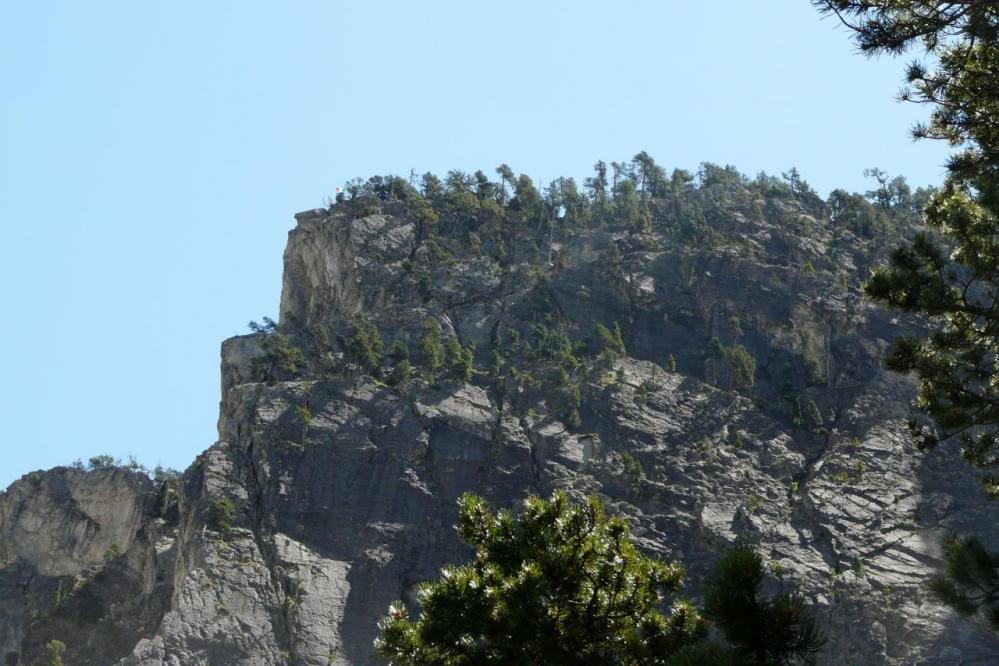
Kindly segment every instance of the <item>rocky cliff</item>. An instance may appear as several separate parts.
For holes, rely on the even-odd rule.
[[[512,214],[492,220],[480,205],[473,224],[462,221],[463,208],[440,206],[431,217],[412,200],[376,193],[298,215],[286,249],[280,327],[223,342],[219,438],[179,479],[157,484],[127,469],[58,469],[27,475],[0,495],[0,653],[8,664],[33,664],[51,639],[66,643],[66,664],[174,665],[271,664],[378,664],[372,649],[377,620],[395,598],[413,603],[415,586],[468,554],[454,534],[455,501],[471,489],[501,508],[561,488],[578,498],[595,493],[631,522],[643,549],[687,564],[691,598],[720,550],[740,539],[759,545],[776,579],[795,584],[812,602],[831,639],[823,663],[959,664],[999,655],[999,640],[932,601],[923,584],[939,562],[938,539],[947,529],[966,533],[996,522],[998,511],[983,500],[975,474],[948,448],[922,455],[909,442],[904,425],[913,393],[911,381],[881,369],[889,340],[921,323],[894,318],[862,300],[858,285],[888,245],[885,237],[861,233],[814,196],[735,178],[720,188],[705,178],[679,197],[649,197],[642,224],[565,223],[566,211],[553,205],[549,222],[517,226]]]

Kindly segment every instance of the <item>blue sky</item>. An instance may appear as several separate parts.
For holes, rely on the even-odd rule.
[[[940,183],[946,147],[909,141],[907,130],[926,110],[894,102],[904,62],[861,58],[832,20],[822,19],[806,0],[674,2],[660,0],[507,2],[349,0],[264,2],[48,2],[4,3],[0,15],[0,274],[0,355],[4,371],[0,389],[0,487],[29,471],[104,453],[182,468],[215,440],[218,399],[218,348],[223,338],[246,330],[246,321],[277,313],[283,246],[295,212],[319,206],[335,187],[355,175],[485,169],[504,163],[533,177],[586,176],[595,160],[624,160],[644,149],[665,166],[695,169],[703,160],[732,165],[751,175],[796,167],[823,195],[833,188],[866,189],[862,169],[874,165],[919,185]]]

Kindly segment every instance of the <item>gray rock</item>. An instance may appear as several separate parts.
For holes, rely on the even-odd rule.
[[[244,336],[223,342],[219,440],[183,474],[172,510],[163,509],[163,495],[141,476],[118,470],[84,472],[62,468],[20,480],[0,497],[0,648],[26,662],[52,637],[67,642],[69,663],[140,665],[251,664],[378,664],[372,648],[379,619],[396,598],[414,605],[416,585],[471,554],[454,533],[457,497],[468,490],[480,493],[496,507],[516,507],[526,495],[564,489],[577,499],[596,493],[633,525],[636,541],[651,554],[685,561],[693,599],[721,549],[737,541],[756,543],[777,578],[795,584],[812,603],[831,641],[821,663],[873,664],[961,663],[999,653],[997,638],[948,612],[928,595],[923,583],[939,564],[939,536],[997,523],[997,510],[982,501],[975,473],[949,449],[921,455],[904,436],[912,383],[880,369],[887,341],[903,328],[857,298],[856,284],[870,259],[857,239],[785,201],[776,201],[773,214],[807,219],[811,233],[738,212],[743,246],[684,247],[652,232],[639,239],[597,228],[560,239],[547,276],[538,276],[522,240],[510,239],[511,260],[503,267],[484,254],[468,255],[453,238],[440,240],[455,259],[440,265],[406,218],[385,212],[353,220],[316,210],[300,214],[286,251],[280,316],[287,330],[346,334],[358,315],[376,323],[385,339],[415,344],[427,316],[476,351],[480,366],[510,327],[530,336],[538,299],[570,323],[577,338],[590,334],[594,325],[621,323],[630,357],[569,378],[581,392],[581,427],[562,424],[551,396],[522,382],[502,391],[481,372],[469,382],[412,380],[395,388],[358,373],[329,372],[331,350],[315,350],[303,332],[296,341],[327,360],[312,363],[299,378],[269,383],[250,382],[249,359],[259,352],[260,336]],[[710,336],[745,346],[760,364],[752,391],[706,349]],[[785,380],[828,415],[821,430],[796,427],[788,411]],[[78,579],[100,599],[93,623],[83,617]],[[212,505],[229,500],[236,512],[229,530],[211,519]],[[844,289],[825,264],[834,255],[852,282]],[[619,266],[603,263],[610,241],[626,246]],[[420,294],[415,273],[431,275],[432,294]],[[679,373],[659,366],[670,353],[677,359]],[[125,555],[105,560],[113,542]]]

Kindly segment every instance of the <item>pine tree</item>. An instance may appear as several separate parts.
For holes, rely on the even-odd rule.
[[[907,88],[901,98],[931,105],[930,122],[913,128],[914,136],[945,140],[958,151],[950,157],[945,185],[933,195],[923,214],[927,230],[892,253],[890,265],[877,270],[865,289],[869,296],[887,306],[931,316],[934,329],[928,337],[908,336],[896,341],[887,363],[892,370],[916,373],[921,383],[918,405],[933,423],[910,424],[921,445],[928,447],[946,440],[958,440],[967,459],[987,469],[999,465],[999,374],[996,361],[999,344],[999,312],[996,308],[999,291],[999,89],[999,5],[993,2],[940,3],[927,0],[819,0],[814,3],[824,12],[836,14],[853,31],[860,50],[870,55],[904,53],[908,48],[922,46],[936,62],[934,70],[915,62],[906,69]],[[991,496],[999,496],[999,478],[989,473],[984,480]],[[890,183],[884,178],[882,199],[890,203]]]
[[[813,400],[809,400],[807,408],[808,423],[809,429],[814,435],[823,435],[827,432],[824,426],[824,420],[821,411]]]
[[[251,374],[260,381],[273,381],[278,373],[289,375],[296,373],[305,363],[305,356],[301,349],[293,345],[289,337],[280,331],[264,335],[260,345],[262,353],[251,359]]]
[[[380,624],[381,634],[376,642],[377,650],[394,664],[405,666],[494,664],[665,665],[683,647],[696,643],[707,629],[695,607],[677,599],[667,613],[659,611],[663,597],[677,594],[684,576],[683,566],[641,555],[631,541],[627,524],[620,518],[608,518],[596,497],[581,505],[572,505],[564,493],[557,493],[548,501],[535,497],[526,500],[519,516],[504,510],[494,516],[483,499],[467,493],[459,502],[458,534],[477,551],[472,562],[442,570],[442,579],[422,585],[419,596],[422,613],[412,622],[401,602],[394,603]]]
[[[762,558],[750,546],[737,546],[724,553],[716,566],[714,576],[706,583],[704,593],[704,615],[715,622],[732,645],[740,663],[756,666],[793,663],[797,661],[810,661],[824,645],[825,639],[805,607],[804,601],[798,594],[783,592],[769,598],[763,596],[765,576]]]
[[[453,378],[463,381],[469,381],[473,375],[474,369],[474,358],[472,349],[468,347],[462,347],[458,341],[452,338],[449,339],[445,348],[446,352],[446,360],[449,372]]]
[[[945,571],[930,579],[930,588],[936,597],[965,616],[981,615],[993,630],[999,631],[999,554],[988,552],[974,536],[961,538],[952,535],[945,538],[943,544]]]
[[[390,381],[393,386],[397,386],[409,380],[412,376],[412,365],[408,359],[403,359],[396,364],[390,377]]]
[[[598,355],[607,366],[611,365],[616,361],[626,356],[626,350],[619,324],[620,323],[616,322],[613,330],[608,329],[599,323],[596,326],[597,342],[599,346]]]
[[[421,354],[423,363],[427,365],[431,371],[435,372],[441,369],[444,364],[445,352],[442,333],[440,326],[432,317],[427,317],[422,324],[422,334],[418,342],[418,347]]]
[[[63,666],[63,661],[62,656],[66,650],[66,644],[59,640],[52,640],[44,645],[41,661],[37,663],[41,666]]]
[[[927,337],[907,336],[896,341],[886,364],[896,371],[914,373],[921,381],[917,404],[932,423],[910,422],[910,428],[923,448],[956,439],[969,462],[990,470],[999,466],[999,312],[996,308],[999,291],[999,29],[999,6],[994,2],[936,2],[929,0],[818,0],[814,3],[824,12],[836,14],[852,30],[861,51],[870,55],[902,53],[919,45],[936,61],[934,70],[918,62],[909,65],[906,76],[909,86],[900,97],[931,106],[930,122],[914,127],[914,137],[944,140],[957,150],[950,158],[944,187],[934,193],[924,210],[925,231],[892,253],[890,265],[877,270],[864,289],[869,296],[887,306],[929,316],[933,328]],[[987,552],[976,539],[951,537],[945,543],[946,572],[931,579],[931,588],[941,600],[967,616],[980,610],[995,629],[999,630],[998,554]],[[999,499],[999,477],[989,472],[983,479],[987,496]],[[882,187],[874,199],[889,205],[892,194],[888,180],[875,173]]]
[[[376,374],[381,365],[383,346],[380,334],[376,326],[370,322],[362,319],[355,322],[355,333],[346,342],[345,349],[348,359],[362,368],[369,373]]]

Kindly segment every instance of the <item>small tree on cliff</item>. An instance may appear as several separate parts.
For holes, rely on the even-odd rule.
[[[348,359],[369,373],[376,375],[381,365],[383,345],[378,328],[370,322],[364,319],[360,319],[355,322],[355,333],[345,342],[345,349]]]
[[[293,345],[288,337],[279,331],[264,335],[260,345],[262,353],[251,360],[251,373],[259,381],[273,381],[277,373],[281,373],[291,375],[298,371],[301,366],[305,364],[305,358],[301,349]]]
[[[444,366],[445,358],[445,350],[441,328],[437,321],[433,318],[428,316],[421,325],[421,336],[418,341],[418,349],[420,353],[422,363],[426,365],[431,372],[437,372]]]
[[[41,661],[37,662],[39,666],[63,666],[63,661],[62,656],[66,650],[66,644],[59,640],[52,640],[45,644],[42,654]]]
[[[683,601],[675,601],[667,614],[659,611],[664,597],[678,592],[685,573],[682,566],[641,555],[631,541],[627,524],[620,518],[608,518],[596,497],[581,505],[572,505],[564,493],[557,493],[548,501],[535,497],[527,500],[519,517],[504,510],[494,516],[483,499],[467,493],[459,502],[458,535],[477,550],[473,562],[443,569],[441,580],[424,584],[420,590],[421,616],[412,622],[401,602],[392,605],[388,616],[380,622],[381,634],[376,642],[377,650],[394,664],[409,666],[484,664],[625,664],[629,665],[666,664],[680,649],[695,643],[707,629],[696,608]]]

